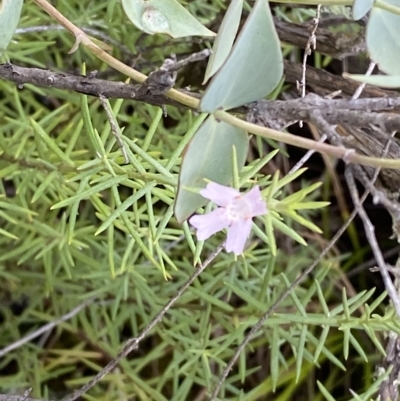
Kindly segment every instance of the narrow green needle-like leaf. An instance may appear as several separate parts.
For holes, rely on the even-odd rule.
[[[351,333],[349,328],[347,328],[343,330],[344,337],[343,338],[343,355],[345,360],[347,360],[349,355],[349,346]]]
[[[117,218],[121,216],[122,213],[133,205],[137,200],[141,198],[151,191],[156,184],[157,183],[151,182],[147,184],[133,195],[130,196],[115,209],[109,216],[101,225],[96,232],[95,235],[98,235],[109,227]]]
[[[353,334],[352,334],[349,329],[350,336],[349,339],[351,343],[360,356],[364,359],[365,362],[368,362],[368,359],[362,347]]]
[[[337,400],[333,397],[332,397],[328,391],[323,385],[320,381],[317,381],[317,384],[319,389],[323,395],[327,400],[328,401],[335,401]]]
[[[279,342],[279,331],[277,326],[275,326],[272,331],[272,336],[270,356],[270,361],[271,377],[273,385],[273,390],[275,391],[276,386],[278,382],[279,374],[279,355],[280,351]]]
[[[18,237],[11,233],[1,228],[0,229],[0,235],[2,235],[11,239],[18,240]]]
[[[326,340],[330,330],[330,327],[328,326],[324,326],[320,336],[318,344],[314,354],[314,361],[317,362],[322,351],[325,345]]]
[[[109,178],[109,179],[79,193],[69,198],[59,202],[52,206],[51,209],[56,209],[64,207],[81,200],[86,199],[93,195],[100,193],[106,189],[116,186],[122,182],[128,177],[124,176],[120,176],[118,177]]]
[[[327,304],[323,293],[320,285],[318,281],[316,279],[314,282],[316,286],[319,302],[322,308],[325,315],[325,316],[329,317],[330,316],[330,312]]]
[[[299,343],[297,348],[296,367],[296,383],[298,382],[301,375],[302,370],[303,358],[305,347],[306,338],[308,329],[307,325],[303,325],[301,329],[299,340]]]
[[[38,135],[43,141],[58,157],[69,165],[73,167],[75,166],[74,162],[59,148],[55,142],[38,123],[32,119],[31,120],[31,124]]]

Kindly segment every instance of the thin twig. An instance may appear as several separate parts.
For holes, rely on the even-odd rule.
[[[364,226],[364,230],[373,253],[379,267],[386,290],[387,290],[397,314],[400,318],[400,300],[390,276],[384,259],[374,232],[375,229],[363,207],[360,202],[359,195],[357,190],[353,173],[350,167],[348,165],[345,171],[346,181],[355,206],[362,221]]]
[[[365,88],[366,87],[366,83],[362,83],[357,89],[353,95],[351,100],[355,100],[359,98],[362,92]],[[371,75],[376,65],[376,63],[374,62],[370,62],[369,66],[365,74],[367,76]]]
[[[221,244],[207,259],[204,263],[197,267],[192,275],[178,291],[174,297],[170,299],[166,305],[160,310],[142,332],[136,337],[129,339],[118,355],[111,361],[95,376],[91,380],[78,390],[77,390],[72,394],[62,399],[61,401],[74,401],[99,382],[100,380],[117,366],[119,362],[137,348],[139,344],[157,324],[169,310],[172,306],[182,295],[186,290],[194,281],[216,257],[222,250],[225,244]]]
[[[296,171],[302,167],[306,162],[315,152],[315,150],[309,150],[293,167],[289,172],[288,174],[290,174]],[[356,90],[351,99],[355,100],[359,98],[366,85],[365,83],[362,83]],[[377,63],[371,62],[367,71],[365,75],[367,76],[371,75]],[[323,134],[319,140],[317,141],[320,142],[325,142],[327,138],[327,134]],[[304,78],[305,80],[305,75]]]
[[[105,96],[101,95],[99,97],[100,102],[102,105],[106,113],[108,120],[110,124],[111,130],[117,141],[119,145],[125,161],[125,165],[129,163],[129,159],[126,150],[125,146],[121,137],[121,134],[119,126],[114,116],[107,98]]]
[[[312,21],[312,24],[310,28],[310,33],[304,53],[303,57],[302,70],[302,77],[300,83],[298,83],[298,88],[301,93],[301,97],[304,98],[306,94],[306,80],[307,58],[313,53],[311,52],[316,50],[316,46],[317,40],[315,35],[318,27],[320,16],[321,9],[321,5],[317,5],[316,16]],[[299,121],[299,126],[302,127],[303,125],[303,121]]]
[[[66,314],[59,318],[41,327],[37,330],[24,337],[0,350],[0,357],[4,356],[11,351],[20,347],[30,341],[34,339],[44,333],[52,329],[61,323],[66,321],[70,319],[94,301],[94,298],[90,298],[82,303],[72,310]]]
[[[302,76],[301,80],[299,84],[299,88],[301,91],[301,98],[305,97],[306,93],[306,80],[307,58],[313,53],[311,52],[316,50],[316,46],[317,40],[315,35],[317,30],[320,18],[321,9],[321,5],[319,4],[316,11],[316,16],[313,18],[309,36],[306,47],[304,53],[302,67]]]
[[[36,399],[25,396],[25,394],[22,396],[18,395],[14,395],[0,394],[0,401],[44,401],[42,400]]]
[[[170,58],[166,58],[160,68],[150,73],[140,89],[139,92],[144,93],[144,97],[148,93],[163,95],[167,93],[175,84],[178,70],[191,63],[207,58],[211,54],[210,50],[206,49],[205,50],[192,54],[185,58],[179,61],[176,60],[176,55],[172,54]]]
[[[311,157],[316,151],[314,150],[308,150],[306,154],[292,167],[288,173],[288,175],[289,175],[299,170]],[[327,138],[327,135],[323,134],[319,139],[318,142],[321,143],[325,142]]]
[[[174,65],[169,68],[170,71],[177,71],[187,65],[191,63],[201,61],[207,58],[211,55],[211,50],[207,49],[204,49],[204,50],[194,53],[178,61],[176,61]]]
[[[376,267],[376,261],[374,257],[371,257],[371,258],[364,262],[358,265],[354,268],[353,269],[348,271],[346,275],[349,278],[353,277],[363,272],[368,269],[372,272],[379,271],[379,268]],[[400,252],[400,245],[395,246],[395,247],[384,252],[383,256],[386,259],[393,257],[397,255],[398,256]],[[392,273],[396,272],[389,269],[388,269],[390,273]]]
[[[378,190],[370,181],[362,168],[355,164],[352,168],[356,173],[358,180],[368,189],[371,194],[373,198],[373,204],[381,204],[391,213],[395,216],[400,216],[400,205],[397,203],[389,199],[387,195],[382,191]]]

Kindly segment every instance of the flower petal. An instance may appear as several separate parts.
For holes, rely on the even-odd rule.
[[[243,197],[248,203],[251,209],[251,215],[252,217],[265,214],[268,213],[268,209],[267,209],[265,201],[263,200],[259,186],[254,186],[249,192],[244,195],[243,196]]]
[[[239,255],[243,252],[246,242],[246,241],[250,234],[252,223],[252,219],[245,219],[247,220],[242,220],[238,222],[234,223],[229,227],[227,237],[225,248],[227,252],[234,252],[235,255]]]
[[[198,240],[206,240],[212,235],[221,230],[229,226],[230,222],[227,218],[225,212],[223,208],[219,208],[209,213],[204,215],[196,215],[192,216],[189,220],[190,224],[194,226],[197,230],[196,236]]]
[[[200,194],[205,198],[209,199],[213,202],[219,206],[225,206],[232,202],[236,197],[240,196],[240,192],[233,188],[224,186],[213,182],[209,182],[205,188],[200,191]]]

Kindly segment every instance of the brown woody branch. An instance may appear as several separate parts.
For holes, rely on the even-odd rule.
[[[328,72],[308,65],[306,73],[306,78],[307,86],[311,87],[316,93],[323,96],[339,90],[345,95],[352,96],[360,84],[359,83]],[[302,67],[300,64],[284,60],[284,72],[286,81],[294,84],[300,79],[302,72]],[[367,84],[362,93],[362,97],[396,97],[400,96],[399,92],[381,89]]]
[[[360,33],[342,33],[338,32],[334,33],[327,29],[319,27],[317,34],[317,51],[323,54],[329,55],[337,59],[344,59],[345,57],[354,56],[367,51],[365,40],[365,28],[360,28]],[[285,22],[275,17],[274,23],[279,37],[281,41],[289,43],[304,49],[306,47],[310,34],[308,26]],[[320,25],[324,21],[322,18]]]
[[[269,126],[274,120],[290,122],[295,121],[304,121],[313,122],[312,114],[315,110],[319,110],[322,118],[330,124],[347,124],[360,127],[368,127],[371,125],[378,125],[382,129],[389,132],[396,131],[400,131],[400,114],[389,112],[380,112],[383,110],[389,111],[400,110],[400,97],[395,98],[363,99],[353,100],[341,99],[337,100],[323,99],[313,94],[310,94],[304,98],[280,101],[267,101],[263,100],[252,103],[249,107],[250,111],[248,115],[248,120],[262,125]]]
[[[156,106],[168,105],[181,106],[180,104],[172,100],[161,94],[155,94],[148,91],[143,91],[143,86],[139,84],[131,84],[120,82],[114,82],[95,78],[95,76],[82,76],[63,73],[57,73],[49,70],[34,68],[27,68],[14,65],[9,64],[0,64],[0,79],[11,81],[19,85],[32,84],[41,87],[45,87],[61,89],[73,91],[88,95],[99,97],[101,95],[107,98],[112,98],[129,99],[148,103]]]
[[[182,105],[157,92],[143,91],[143,85],[137,84],[130,84],[99,79],[94,76],[83,76],[64,73],[59,73],[43,69],[22,67],[11,64],[0,64],[0,79],[14,82],[19,85],[32,84],[41,87],[45,87],[68,90],[78,92],[84,94],[98,97],[102,95],[107,98],[116,98],[136,100],[158,106],[167,105],[179,106],[182,107]],[[307,84],[314,89],[316,93],[323,95],[338,90],[342,90],[344,94],[352,95],[358,86],[358,83],[310,66],[307,66],[306,77]],[[295,83],[300,77],[302,72],[300,64],[285,61],[285,77],[287,82]],[[400,97],[398,92],[381,89],[367,85],[362,94],[366,97]],[[193,96],[199,96],[195,93],[192,93]]]
[[[389,133],[400,130],[400,97],[390,98],[372,98],[352,100],[343,99],[333,100],[324,99],[310,93],[305,98],[285,101],[258,101],[249,105],[248,121],[280,130],[300,120],[313,123],[315,119],[314,115],[316,111],[326,123],[336,127],[336,134],[340,136],[342,145],[350,149],[354,149],[358,152],[372,157],[381,157],[384,149],[388,146],[387,158],[400,159],[400,141],[396,138],[392,138]],[[391,193],[397,192],[400,185],[400,171],[395,169],[382,169],[379,177],[383,187]],[[365,168],[373,174],[374,169]]]

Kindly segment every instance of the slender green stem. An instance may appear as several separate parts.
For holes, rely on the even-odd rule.
[[[356,163],[367,166],[375,167],[390,168],[395,169],[400,168],[400,160],[370,157],[358,154],[356,152],[343,147],[339,147],[319,142],[305,138],[264,127],[247,122],[230,114],[225,111],[218,111],[214,113],[215,117],[231,125],[235,126],[255,135],[257,135],[285,143],[291,145],[306,149],[310,149],[339,158],[345,159],[346,162]]]
[[[398,15],[400,15],[400,7],[393,5],[381,0],[376,0],[374,4],[374,6],[378,7],[382,9]]]

